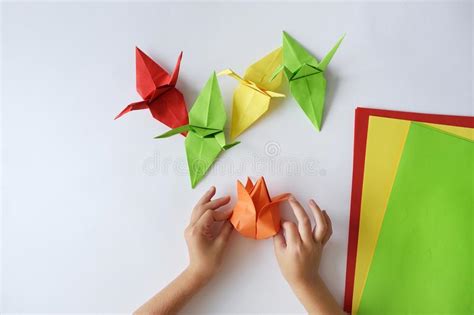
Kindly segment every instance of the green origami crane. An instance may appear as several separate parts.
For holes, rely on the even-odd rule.
[[[324,77],[324,71],[338,48],[344,37],[343,35],[326,56],[320,62],[313,56],[293,38],[285,32],[283,32],[283,64],[274,72],[275,77],[280,71],[284,70],[290,86],[291,93],[312,123],[319,131],[321,128],[322,119],[324,108],[326,81]]]
[[[165,138],[188,131],[185,141],[185,144],[188,166],[190,174],[192,189],[201,180],[222,151],[227,150],[239,143],[238,141],[230,144],[226,144],[226,138],[223,130],[226,122],[226,114],[224,104],[216,76],[215,71],[209,79],[194,103],[189,113],[189,124],[175,128],[154,138]]]

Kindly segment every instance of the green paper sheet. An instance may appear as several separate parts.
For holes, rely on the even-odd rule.
[[[388,204],[375,252],[362,296],[358,314],[473,314],[473,289],[473,220],[474,142],[444,132],[422,124],[412,123],[408,135]]]

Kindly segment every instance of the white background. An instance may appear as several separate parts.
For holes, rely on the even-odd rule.
[[[2,213],[2,312],[130,312],[165,285],[187,265],[187,255],[183,234],[193,203],[211,185],[217,185],[218,193],[235,195],[235,180],[265,175],[271,194],[290,192],[303,201],[313,197],[328,211],[334,222],[334,234],[324,254],[321,273],[339,302],[343,300],[351,181],[354,108],[358,105],[382,108],[444,114],[473,115],[472,56],[472,3],[301,3],[247,3],[206,3],[184,4],[146,3],[46,4],[2,3]],[[154,120],[147,111],[133,112],[114,122],[113,117],[128,103],[140,99],[135,90],[134,47],[139,46],[167,69],[171,70],[181,49],[184,54],[178,87],[184,92],[189,108],[212,71],[230,67],[242,74],[247,66],[281,44],[281,30],[286,30],[320,59],[342,34],[348,33],[328,69],[328,94],[323,131],[317,133],[292,98],[276,103],[265,117],[240,137],[241,144],[222,155],[215,168],[194,190],[190,188],[182,136],[159,141],[151,138],[167,128]],[[274,257],[271,240],[253,241],[233,233],[221,272],[184,310],[190,313],[300,313],[304,311],[281,276]],[[235,80],[221,77],[220,82],[229,113]]]

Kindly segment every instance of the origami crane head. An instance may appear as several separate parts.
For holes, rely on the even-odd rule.
[[[282,49],[278,48],[255,63],[248,67],[243,78],[230,69],[223,70],[217,75],[229,75],[240,82],[234,93],[233,100],[231,129],[230,136],[234,139],[249,127],[268,110],[271,98],[278,97],[284,97],[286,95],[274,92],[281,84],[282,80],[282,75],[278,73],[273,81],[269,80],[274,71],[282,63]]]
[[[227,145],[224,130],[226,119],[226,113],[220,90],[215,73],[213,73],[198,96],[189,113],[189,124],[178,127],[154,138],[165,138],[179,133],[188,132],[185,141],[186,152],[192,187],[194,188],[200,180],[201,180],[222,151],[227,150],[239,143],[238,141]]]
[[[325,97],[326,81],[324,77],[324,73],[328,65],[342,41],[344,36],[339,39],[335,45],[329,52],[320,62],[313,56],[299,43],[287,33],[283,31],[283,63],[274,73],[273,77],[283,70],[290,84],[290,90],[293,96],[317,130],[321,128]]]
[[[233,211],[230,221],[237,231],[245,237],[256,239],[265,239],[277,234],[280,228],[280,216],[279,203],[288,199],[291,194],[287,193],[270,198],[264,178],[260,177],[255,184],[248,178],[245,186],[239,181],[237,181],[237,203]]]
[[[171,128],[175,128],[184,125],[188,124],[188,116],[185,101],[181,92],[175,87],[179,72],[182,55],[181,51],[174,70],[171,75],[142,51],[137,46],[136,51],[136,89],[144,101],[141,101],[129,104],[122,112],[117,115],[115,119],[119,118],[130,111],[144,109],[149,109],[153,117]]]

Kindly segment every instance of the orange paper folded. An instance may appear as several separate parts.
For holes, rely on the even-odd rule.
[[[239,181],[237,181],[237,203],[233,210],[233,213],[230,220],[232,224],[239,233],[246,237],[257,239],[265,239],[277,234],[280,228],[280,211],[278,206],[280,202],[287,200],[291,194],[287,193],[270,198],[264,178],[260,177],[254,185],[249,177],[245,186]]]

